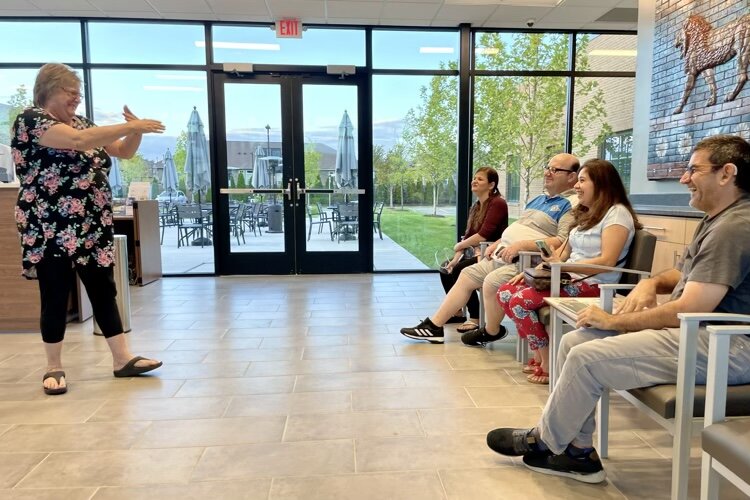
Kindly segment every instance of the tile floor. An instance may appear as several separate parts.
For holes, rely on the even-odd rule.
[[[529,426],[539,417],[548,389],[526,383],[515,360],[513,340],[484,349],[464,347],[452,327],[447,332],[447,344],[440,346],[412,342],[397,334],[400,327],[414,324],[433,311],[443,296],[437,277],[429,274],[165,279],[142,288],[132,288],[132,343],[137,353],[160,358],[166,365],[149,377],[114,380],[105,341],[91,335],[91,322],[69,326],[64,356],[70,387],[68,395],[52,397],[43,395],[40,381],[45,361],[37,334],[0,335],[0,499],[294,499],[551,499],[590,498],[667,499],[669,494],[670,437],[653,423],[620,401],[613,410],[610,458],[605,463],[610,481],[599,486],[531,473],[518,461],[494,454],[484,444],[486,431],[498,426]],[[699,469],[697,440],[691,479],[691,497],[697,498]],[[743,498],[735,489],[726,485],[721,498]]]

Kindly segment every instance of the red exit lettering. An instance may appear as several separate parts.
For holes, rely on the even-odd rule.
[[[276,34],[277,38],[302,38],[302,26],[300,20],[296,19],[285,19],[276,21]]]

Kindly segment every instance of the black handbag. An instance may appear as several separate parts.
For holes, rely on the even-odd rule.
[[[524,282],[526,286],[533,288],[538,291],[543,291],[550,290],[551,286],[552,272],[547,269],[528,268],[524,270]],[[560,277],[560,285],[564,286],[581,280],[573,280],[569,273],[561,272]]]

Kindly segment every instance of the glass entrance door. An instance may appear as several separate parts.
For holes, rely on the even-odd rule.
[[[362,88],[358,81],[318,76],[255,76],[243,78],[221,73],[214,76],[217,147],[217,180],[219,184],[217,231],[217,269],[220,274],[264,274],[365,272],[371,270],[372,224],[371,195],[361,188],[362,171],[371,169],[358,154],[367,134],[360,133]]]

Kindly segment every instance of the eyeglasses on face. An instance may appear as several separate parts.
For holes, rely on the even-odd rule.
[[[708,167],[713,169],[715,167],[721,167],[722,165],[708,163],[708,164],[687,164],[684,170],[683,175],[687,174],[688,177],[692,177],[696,173],[700,173],[704,171],[696,167]]]
[[[553,175],[558,172],[565,172],[570,173],[575,172],[572,170],[559,168],[552,166],[547,165],[543,167],[545,171],[549,171]]]
[[[82,93],[79,90],[75,89],[66,88],[62,88],[63,91],[71,97],[81,99],[84,97]]]

